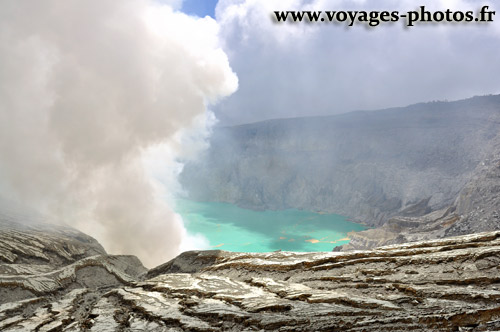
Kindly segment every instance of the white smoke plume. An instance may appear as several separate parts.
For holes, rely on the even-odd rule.
[[[0,195],[36,208],[52,220],[72,225],[96,237],[110,253],[137,254],[148,267],[161,263],[177,254],[185,231],[181,221],[165,202],[165,190],[152,176],[143,159],[159,146],[167,146],[172,158],[183,151],[183,145],[174,139],[177,133],[206,118],[206,108],[237,89],[237,78],[230,68],[226,55],[219,46],[217,22],[210,18],[194,18],[175,11],[168,5],[146,0],[24,1],[0,1]]]

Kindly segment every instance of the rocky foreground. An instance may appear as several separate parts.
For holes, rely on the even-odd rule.
[[[500,330],[500,232],[491,232],[430,241],[383,247],[365,251],[313,253],[278,252],[253,254],[218,251],[198,251],[186,252],[169,262],[148,271],[135,256],[107,255],[95,240],[70,228],[34,225],[23,226],[3,221],[0,226],[0,331],[7,331],[272,331],[489,331]]]

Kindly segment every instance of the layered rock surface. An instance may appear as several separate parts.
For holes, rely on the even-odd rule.
[[[66,228],[39,226],[16,226],[11,223],[0,223],[1,247],[0,300],[0,331],[324,331],[491,331],[500,329],[500,231],[385,247],[367,251],[311,253],[276,252],[268,253],[233,253],[221,251],[198,251],[186,252],[169,262],[147,271],[135,257],[106,255],[92,240],[80,233]]]

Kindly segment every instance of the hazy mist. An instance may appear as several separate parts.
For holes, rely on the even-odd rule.
[[[455,100],[483,94],[500,93],[500,62],[496,60],[500,51],[500,18],[485,24],[437,23],[417,24],[411,28],[405,28],[404,22],[386,23],[373,28],[357,24],[353,26],[323,22],[317,24],[275,23],[271,15],[274,10],[387,10],[411,11],[425,5],[428,10],[471,10],[475,12],[485,5],[498,12],[497,3],[490,1],[443,0],[439,1],[398,1],[388,0],[376,1],[320,0],[266,1],[220,0],[217,7],[216,16],[232,68],[238,73],[240,84],[238,91],[214,109],[222,124],[241,124],[267,119],[317,115],[328,115],[363,109],[368,110],[407,105],[419,102],[437,100]]]
[[[219,43],[217,23],[212,18],[197,19],[172,10],[168,5],[146,0],[112,1],[2,1],[0,7],[0,196],[35,207],[52,221],[69,224],[97,238],[110,253],[129,253],[138,255],[147,266],[163,262],[177,254],[185,233],[181,220],[166,203],[167,191],[153,175],[154,171],[149,168],[157,157],[165,164],[176,166],[174,159],[178,154],[187,150],[179,145],[179,130],[186,132],[194,125],[202,129],[206,127],[207,107],[236,90],[237,80]]]

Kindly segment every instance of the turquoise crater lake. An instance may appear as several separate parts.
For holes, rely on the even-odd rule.
[[[210,249],[217,249],[241,252],[267,252],[276,250],[305,252],[324,251],[331,251],[335,246],[349,243],[347,233],[353,231],[360,231],[366,228],[362,225],[348,221],[345,217],[334,214],[325,214],[293,209],[277,211],[255,211],[241,208],[227,203],[205,202],[197,202],[183,199],[176,202],[175,211],[182,216],[185,226],[190,234],[201,234],[209,240]]]

